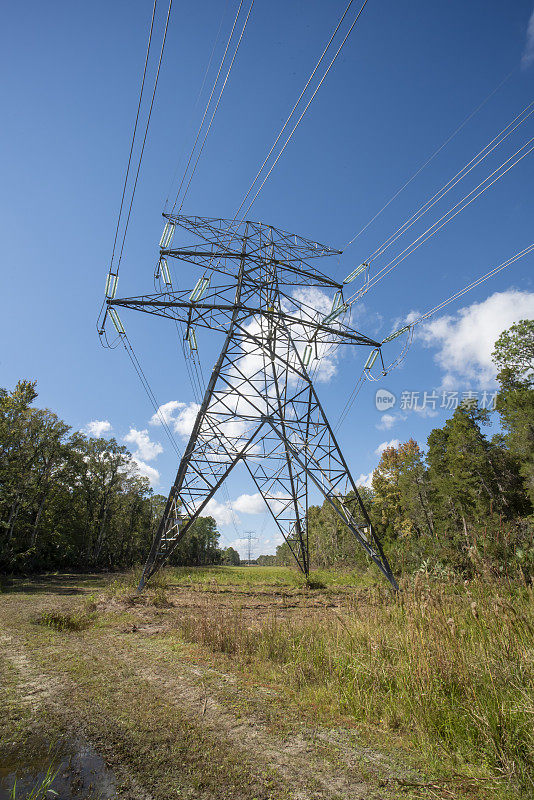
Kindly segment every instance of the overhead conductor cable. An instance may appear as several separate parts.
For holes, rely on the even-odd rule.
[[[359,19],[364,9],[367,4],[368,0],[365,0],[360,9],[356,17],[349,28],[347,33],[329,64],[320,81],[286,140],[278,155],[247,208],[242,217],[242,221],[247,217],[248,213],[279,160],[292,137],[327,76],[355,26]]]

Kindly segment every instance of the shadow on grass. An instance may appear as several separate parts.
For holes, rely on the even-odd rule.
[[[70,595],[80,595],[104,588],[112,579],[117,578],[116,574],[89,574],[53,573],[22,577],[0,576],[0,585],[3,593],[43,594]]]

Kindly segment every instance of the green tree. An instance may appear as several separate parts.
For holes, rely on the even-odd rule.
[[[119,568],[137,563],[146,552],[154,530],[154,517],[148,481],[139,476],[128,451],[114,440],[86,438],[79,433],[69,434],[69,426],[48,409],[35,408],[33,404],[37,396],[34,382],[20,381],[11,393],[4,389],[0,391],[0,568],[4,570],[41,570],[53,568]]]
[[[230,546],[222,550],[221,563],[225,565],[239,566],[240,562],[240,558],[239,553],[232,547]]]
[[[497,377],[500,385],[496,405],[505,433],[505,443],[512,454],[516,457],[526,493],[530,502],[530,511],[534,506],[534,320],[522,320],[503,332],[495,344],[493,358],[499,370]]]
[[[211,517],[198,517],[172,554],[171,563],[177,566],[205,566],[220,563],[221,557],[221,552],[218,546],[219,535],[215,520]]]
[[[372,484],[374,493],[373,506],[376,516],[387,533],[393,538],[400,536],[419,536],[423,534],[433,535],[434,531],[432,513],[429,500],[429,484],[422,452],[414,438],[396,447],[389,447],[384,450],[377,468],[373,472]]]

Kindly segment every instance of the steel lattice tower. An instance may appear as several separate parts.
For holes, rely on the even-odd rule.
[[[146,563],[139,588],[160,568],[237,464],[243,463],[304,575],[310,572],[307,521],[309,483],[315,486],[395,589],[397,584],[335,436],[319,400],[312,379],[313,366],[327,349],[343,343],[368,347],[379,353],[380,344],[339,320],[348,309],[343,300],[343,286],[314,267],[317,260],[340,252],[265,224],[163,214],[166,219],[156,273],[158,292],[136,297],[116,299],[117,276],[108,275],[106,312],[121,335],[124,331],[116,308],[131,308],[177,321],[194,356],[197,348],[196,328],[204,328],[225,333],[224,344],[214,367]],[[172,283],[168,259],[183,261],[202,267],[203,274],[192,291],[175,291]],[[321,313],[309,300],[314,287],[335,292],[331,313]],[[197,244],[180,248],[172,243],[176,228],[196,237]]]

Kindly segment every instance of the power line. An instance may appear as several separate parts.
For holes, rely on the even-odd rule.
[[[382,268],[372,279],[367,281],[364,286],[347,299],[345,305],[349,307],[364,294],[372,288],[384,278],[418,248],[434,235],[442,228],[495,183],[503,177],[527,155],[534,150],[534,145],[520,156],[518,155],[534,141],[533,137],[506,160],[472,190],[453,206],[409,245]],[[482,150],[463,169],[459,171],[455,177],[472,164],[474,160],[504,134],[507,134],[499,141],[502,141],[534,112],[534,101],[523,109],[523,111],[518,115]],[[341,413],[341,418],[338,422],[339,426],[346,416],[345,407]],[[500,174],[496,174],[511,162],[513,162]],[[393,364],[388,367],[386,371],[391,370],[395,365]],[[442,188],[445,188],[452,182],[450,181]],[[489,180],[495,175],[498,175],[493,180]],[[496,145],[491,149],[495,149]],[[484,155],[480,160],[486,156]]]
[[[368,0],[365,0],[356,17],[327,68],[324,74],[299,118],[291,131],[278,155],[270,169],[243,215],[242,220],[246,218],[251,208],[279,160],[292,137],[324,81],[355,26],[359,19],[364,9],[367,4]]]
[[[410,255],[419,247],[435,234],[482,194],[506,174],[534,149],[534,145],[517,158],[519,153],[534,142],[534,136],[518,150],[457,203],[453,206],[441,217],[379,271],[363,289],[357,292],[346,301],[349,305],[374,286]],[[516,158],[504,171],[488,183],[488,181],[514,158]]]
[[[172,0],[169,0],[168,8],[163,36],[157,67],[152,95],[142,144],[132,192],[125,227],[116,271],[118,272],[122,258],[134,200],[137,184],[139,176],[151,118],[156,93],[159,77],[164,51],[168,29],[172,5]]]
[[[186,198],[193,178],[205,145],[208,136],[215,116],[217,111],[236,57],[247,26],[248,21],[255,1],[251,0],[248,12],[242,29],[231,61],[222,86],[216,105],[212,115],[198,154],[182,198],[179,209],[179,213],[183,207]],[[179,198],[177,198],[172,210],[174,210]]]
[[[461,123],[416,171],[394,194],[385,204],[349,242],[342,248],[343,252],[359,237],[408,186],[434,159],[457,135],[465,126],[487,103],[510,78],[518,68],[515,67],[498,84],[491,92]]]
[[[181,451],[164,416],[161,411],[161,408],[156,398],[144,371],[136,354],[128,336],[125,333],[120,335],[121,341],[145,391],[155,411],[158,416],[165,431],[177,455],[181,457]]]
[[[481,150],[427,201],[381,245],[364,261],[369,264],[381,255],[387,249],[417,221],[462,180],[522,124],[534,113],[534,101],[529,104],[501,131]]]
[[[296,109],[306,91],[340,27],[353,1],[354,0],[350,0],[341,18],[303,89],[297,101],[293,107],[282,128],[243,199],[231,223],[236,223],[239,213],[269,158],[274,150]],[[330,63],[304,110],[290,133],[276,159],[272,166],[245,212],[240,223],[237,224],[236,231],[241,223],[245,220],[247,214],[255,201],[301,121],[335,61],[362,13],[368,1],[369,0],[365,0],[341,44]]]
[[[384,369],[383,374],[386,374],[404,358],[412,340],[415,327],[432,316],[439,311],[461,297],[474,288],[480,285],[517,261],[534,252],[534,243],[531,244],[508,259],[473,281],[420,316],[409,325],[410,331],[410,335],[399,358],[395,362]],[[366,379],[370,377],[364,368],[361,372],[357,382],[342,411],[335,427],[336,433],[346,418],[356,399]]]
[[[242,201],[233,219],[237,219],[240,211],[249,196],[261,173],[265,165],[269,159],[280,139],[311,82],[346,16],[354,0],[350,0],[343,14],[322,53],[292,109],[257,173]]]
[[[177,203],[195,150],[215,91],[231,41],[234,33],[244,0],[241,0],[229,35],[223,55],[221,59],[216,77],[209,97],[192,147],[189,156],[180,184],[178,188],[175,201],[172,208],[173,212]]]
[[[410,325],[416,326],[469,291],[489,279],[520,259],[534,251],[534,243],[531,244],[507,260],[478,278],[421,316]]]
[[[150,25],[147,47],[143,71],[135,120],[124,182],[119,210],[113,245],[110,269],[113,265],[114,258],[121,218],[131,163],[135,140],[139,118],[149,58],[155,15],[158,0],[154,0]]]
[[[216,37],[208,61],[197,97],[193,107],[187,128],[192,128],[193,116],[198,104],[203,91],[219,39],[222,27],[228,8],[229,0],[226,0]],[[181,164],[184,161],[181,159],[176,166],[164,204],[164,209],[166,210],[171,192],[175,182]]]
[[[164,30],[151,99],[133,187],[117,266],[114,274],[118,275],[121,262],[138,180],[152,113],[159,77],[165,46],[173,0],[169,0]],[[163,415],[144,371],[127,335],[123,332],[119,337],[128,355],[146,393],[157,414],[174,449],[180,456],[180,451],[175,439]],[[150,50],[157,0],[155,0],[152,15],[149,36],[138,105],[121,202],[117,227],[113,249],[112,262],[114,257],[119,226],[122,213],[126,189],[137,130]]]

